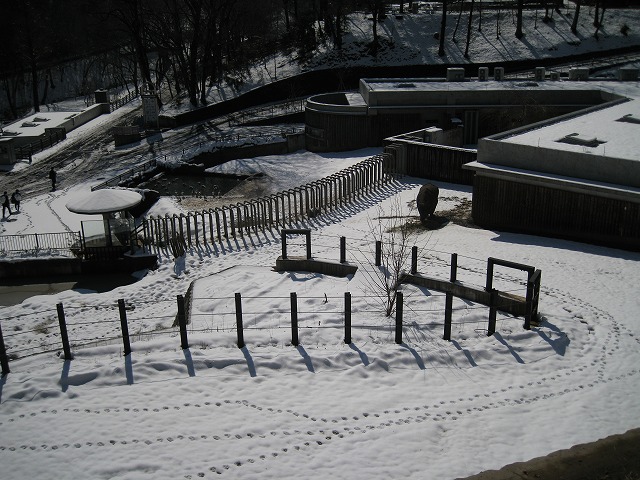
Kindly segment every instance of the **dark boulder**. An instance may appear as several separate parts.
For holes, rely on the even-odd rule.
[[[425,184],[420,189],[416,200],[417,206],[421,221],[425,221],[432,216],[435,211],[438,202],[439,188],[432,184]]]

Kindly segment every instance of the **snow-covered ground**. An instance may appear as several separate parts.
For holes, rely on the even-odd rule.
[[[524,332],[521,320],[499,315],[496,336],[486,337],[488,309],[459,300],[454,303],[452,342],[442,341],[443,297],[438,293],[405,286],[404,345],[393,343],[393,320],[384,317],[371,280],[374,235],[370,232],[381,213],[400,205],[406,215],[421,183],[408,177],[380,197],[354,205],[338,217],[313,219],[313,257],[338,260],[338,236],[347,236],[348,260],[360,267],[354,276],[342,279],[301,272],[276,273],[271,270],[281,249],[277,234],[257,236],[205,250],[191,250],[178,260],[163,256],[158,270],[147,272],[137,283],[105,293],[74,291],[32,297],[15,306],[3,308],[2,327],[9,349],[30,352],[51,344],[54,351],[10,362],[12,372],[0,382],[0,455],[4,478],[209,478],[221,475],[231,478],[456,478],[635,428],[640,415],[638,364],[640,359],[637,288],[640,254],[551,239],[466,228],[452,223],[411,240],[420,248],[419,271],[447,280],[449,253],[459,253],[459,281],[483,286],[487,258],[491,256],[535,266],[542,269],[541,326]],[[358,151],[335,159],[305,154],[253,160],[265,174],[285,180],[288,171],[302,171],[301,159],[308,163],[308,172],[322,176],[356,162]],[[82,190],[76,187],[27,201],[13,223],[21,232],[51,216],[41,205],[48,203],[70,229],[80,216],[64,212],[62,205]],[[174,321],[177,310],[175,298],[195,282],[188,350],[182,351]],[[65,307],[71,341],[88,346],[73,348],[74,361],[62,360],[55,305],[61,301]],[[469,188],[440,183],[440,213],[471,197]],[[118,298],[126,301],[133,352],[124,358],[119,337]],[[289,293],[298,293],[301,346],[290,346]],[[343,296],[348,290],[353,296],[353,344],[342,342]],[[524,278],[517,272],[496,268],[498,288],[522,294]],[[246,348],[236,348],[234,293],[242,293]],[[293,239],[290,255],[302,250],[299,240]]]
[[[302,272],[276,273],[271,270],[282,250],[277,233],[242,238],[207,249],[192,249],[177,259],[163,255],[158,270],[138,273],[139,281],[103,294],[79,289],[28,298],[20,304],[2,308],[1,327],[10,353],[52,351],[10,361],[11,373],[0,380],[0,461],[3,479],[46,478],[249,478],[450,479],[524,460],[640,426],[639,269],[640,254],[566,241],[463,227],[453,223],[411,239],[420,249],[419,272],[447,280],[450,253],[458,253],[458,280],[482,287],[488,256],[526,264],[542,269],[541,326],[525,331],[520,320],[499,314],[496,335],[486,337],[488,309],[456,299],[451,342],[443,341],[444,301],[438,292],[404,286],[404,345],[393,343],[393,320],[384,317],[372,284],[373,233],[379,217],[399,206],[405,215],[416,214],[409,208],[423,181],[406,177],[383,193],[355,204],[333,217],[316,217],[311,223],[313,256],[337,261],[339,236],[347,237],[348,261],[360,267],[355,275],[342,279]],[[296,154],[239,161],[223,167],[236,171],[260,171],[274,188],[286,188],[328,175],[377,152],[370,150],[333,155]],[[68,212],[63,205],[86,192],[98,179],[91,177],[57,191],[24,199],[21,212],[2,223],[4,234],[77,230],[85,217]],[[176,295],[184,295],[192,282],[194,294],[189,331],[190,348],[182,351],[178,331],[172,326],[177,312]],[[471,199],[471,188],[437,182],[441,192],[438,210],[442,215]],[[56,306],[63,303],[74,347],[72,362],[61,359]],[[496,287],[522,294],[524,278],[519,272],[497,267]],[[342,342],[343,294],[348,291],[353,295],[353,344]],[[289,293],[298,293],[301,346],[290,345]],[[117,299],[125,299],[133,352],[123,357]],[[246,348],[236,348],[234,293],[242,293]],[[178,213],[183,207],[173,199],[164,199],[154,207],[153,214]],[[635,36],[640,32],[636,17],[627,19]],[[303,246],[295,238],[289,251],[296,256]],[[108,160],[123,150],[100,152]],[[531,43],[538,33],[527,31],[525,40]],[[582,45],[596,42],[584,34]],[[431,39],[433,29],[424,28],[425,36]],[[610,23],[611,36],[620,26]]]

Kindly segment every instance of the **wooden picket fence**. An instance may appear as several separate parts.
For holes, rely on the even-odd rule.
[[[273,228],[290,228],[314,217],[332,212],[375,192],[390,182],[392,177],[385,172],[385,154],[374,156],[343,170],[322,179],[294,188],[271,195],[226,206],[193,212],[147,218],[138,228],[136,234],[143,245],[153,247],[159,250],[171,250],[206,245],[251,233]]]

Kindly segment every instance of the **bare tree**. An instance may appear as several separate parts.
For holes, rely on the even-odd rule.
[[[515,35],[518,39],[522,38],[524,34],[523,33],[522,26],[523,6],[524,0],[517,0],[517,4],[516,25],[516,31]]]
[[[469,58],[469,54],[468,54],[471,36],[472,22],[473,14],[474,0],[471,0],[470,10],[469,13],[466,43],[464,55],[465,58]]]
[[[573,21],[571,27],[571,32],[575,35],[577,35],[577,28],[580,11],[581,5],[581,0],[575,0],[575,9]]]
[[[439,45],[438,56],[444,56],[445,54],[444,45],[446,29],[447,4],[448,0],[442,0],[442,15],[440,28],[439,39]]]
[[[402,207],[398,197],[394,197],[389,210],[385,212],[382,207],[378,207],[378,217],[369,220],[369,227],[371,234],[381,245],[380,265],[365,269],[366,281],[371,289],[376,293],[382,304],[386,317],[391,316],[395,308],[398,292],[400,288],[402,278],[410,264],[412,242],[422,226],[416,216],[411,214],[414,210],[414,206],[411,206],[408,216],[403,214]]]
[[[464,1],[462,0],[460,1],[459,2],[459,10],[455,28],[454,27],[454,31],[452,35],[452,40],[454,43],[458,43],[457,42],[456,36],[460,21],[461,20],[462,12],[464,5]]]

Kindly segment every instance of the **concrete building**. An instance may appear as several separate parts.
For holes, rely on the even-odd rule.
[[[332,151],[381,145],[390,153],[390,170],[418,177],[473,184],[473,218],[475,223],[485,228],[558,237],[640,251],[640,86],[636,73],[625,71],[623,77],[631,81],[565,81],[536,69],[536,81],[488,80],[486,71],[479,81],[462,81],[452,73],[450,81],[431,81],[423,79],[362,79],[359,92],[318,95],[308,99],[306,113],[306,140],[309,151]]]

